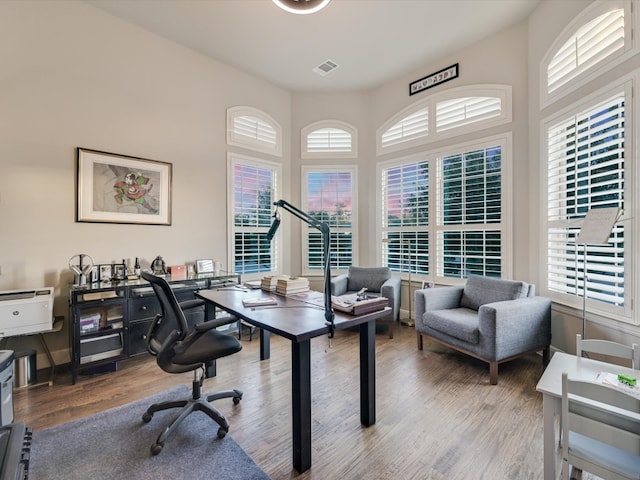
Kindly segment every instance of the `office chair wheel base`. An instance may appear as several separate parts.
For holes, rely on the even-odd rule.
[[[219,439],[221,439],[225,437],[228,430],[227,430],[222,427],[220,427],[217,432],[217,435]]]
[[[147,412],[143,414],[142,419],[144,423],[149,423],[153,417],[153,416],[154,415]]]
[[[233,403],[234,405],[238,405],[240,403],[241,397],[233,397]]]
[[[151,447],[150,450],[152,455],[157,455],[161,452],[163,448],[163,444],[158,443],[154,443]]]

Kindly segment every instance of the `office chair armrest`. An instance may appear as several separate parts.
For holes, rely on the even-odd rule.
[[[206,331],[220,326],[238,322],[239,318],[234,315],[227,315],[222,317],[218,317],[195,325],[194,329],[198,332]]]
[[[205,305],[205,301],[201,299],[190,299],[192,300],[188,300],[180,302],[179,303],[181,310],[185,310],[198,307],[203,306]]]

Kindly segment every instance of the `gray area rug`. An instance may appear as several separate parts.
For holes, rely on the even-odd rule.
[[[139,401],[48,429],[34,432],[30,458],[30,480],[160,480],[168,479],[217,480],[237,479],[248,480],[270,479],[238,445],[228,433],[222,440],[217,437],[218,425],[202,412],[194,412],[169,436],[161,453],[155,457],[150,454],[150,447],[160,433],[177,413],[177,409],[155,413],[152,420],[145,424],[141,419],[148,406],[155,402],[186,397],[191,393],[185,385]]]

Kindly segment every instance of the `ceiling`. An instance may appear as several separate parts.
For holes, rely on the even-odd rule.
[[[296,15],[283,11],[267,0],[85,0],[90,4],[141,27],[293,92],[335,92],[364,90],[378,86],[428,65],[434,70],[450,66],[437,64],[439,60],[526,18],[542,0],[332,0],[324,10],[310,15]],[[314,73],[313,69],[328,60],[340,66],[325,76]]]

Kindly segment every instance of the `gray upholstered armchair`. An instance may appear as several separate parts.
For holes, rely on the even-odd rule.
[[[535,296],[535,286],[526,283],[472,275],[468,278],[465,286],[433,288],[415,291],[415,306],[418,349],[422,350],[424,336],[489,363],[490,367],[490,384],[497,384],[498,364],[526,354],[542,350],[544,365],[548,364],[551,338],[551,301],[546,298]]]
[[[391,310],[389,317],[389,337],[393,339],[393,331],[395,323],[399,317],[401,290],[400,292],[401,280],[399,277],[392,277],[389,267],[362,267],[350,266],[347,274],[341,274],[331,279],[331,294],[338,296],[357,292],[363,288],[367,289],[366,294],[372,296],[381,296],[388,299]]]

